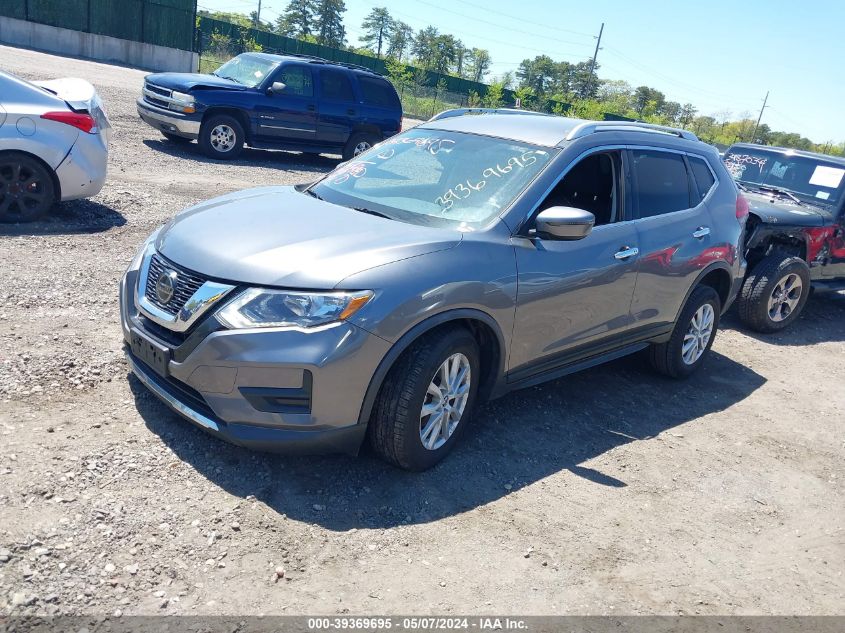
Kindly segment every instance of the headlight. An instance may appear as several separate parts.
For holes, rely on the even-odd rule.
[[[171,108],[182,112],[191,113],[195,112],[195,102],[193,96],[189,94],[172,91],[171,97],[175,102],[171,104]]]
[[[147,250],[152,246],[161,230],[164,227],[159,227],[144,241],[134,257],[131,261],[127,269],[127,272],[136,270],[140,268],[142,261]]]
[[[369,301],[374,294],[370,291],[313,293],[254,288],[248,290],[219,310],[217,317],[228,327],[234,329],[244,328],[293,326],[307,328],[348,319]]]

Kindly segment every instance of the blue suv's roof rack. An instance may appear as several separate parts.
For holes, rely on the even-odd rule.
[[[364,66],[350,63],[330,60],[316,56],[292,53],[281,53],[278,55],[304,59],[312,62],[321,64],[334,65],[367,72],[376,75],[381,76],[381,74],[371,69]]]

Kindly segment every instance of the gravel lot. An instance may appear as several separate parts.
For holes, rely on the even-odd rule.
[[[115,129],[108,184],[97,198],[61,205],[50,222],[0,228],[0,613],[137,614],[469,613],[574,614],[845,614],[845,388],[845,295],[815,295],[797,326],[784,334],[762,338],[748,335],[729,314],[705,369],[681,384],[655,377],[634,357],[507,397],[483,407],[456,453],[431,472],[407,475],[368,456],[292,458],[247,452],[215,440],[169,412],[127,374],[118,319],[117,280],[146,234],[188,204],[236,189],[258,185],[303,182],[333,167],[337,159],[249,150],[235,163],[210,162],[194,147],[174,147],[136,117],[134,106],[144,72],[0,46],[0,67],[28,78],[84,77],[99,87]]]

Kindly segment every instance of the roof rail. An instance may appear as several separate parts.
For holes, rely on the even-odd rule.
[[[381,74],[374,70],[361,65],[344,62],[330,60],[321,57],[303,54],[282,52],[276,55],[282,56],[293,57],[303,59],[315,63],[333,65],[359,70],[365,71],[375,75],[382,76]]]
[[[458,108],[446,110],[432,116],[428,121],[434,121],[442,119],[468,115],[499,114],[522,115],[553,116],[549,114],[511,108],[492,108],[468,107],[466,108]]]
[[[629,122],[619,121],[611,121],[599,122],[589,121],[578,125],[569,132],[565,140],[573,140],[596,132],[607,131],[630,131],[670,135],[689,140],[695,141],[699,140],[695,134],[686,130],[660,125],[633,121]]]

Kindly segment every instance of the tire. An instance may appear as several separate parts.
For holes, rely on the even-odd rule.
[[[414,344],[401,355],[386,377],[378,395],[368,427],[369,442],[376,453],[387,462],[407,470],[422,471],[434,466],[451,451],[468,424],[474,407],[481,375],[478,344],[471,334],[463,328],[453,328],[432,333]],[[461,391],[466,394],[463,408],[456,419],[453,415],[447,428],[437,424],[436,411],[444,411],[428,388],[438,391],[436,381],[442,382],[441,367],[448,363],[457,364],[456,372],[459,376],[464,367],[468,367],[468,389]],[[456,407],[460,407],[460,400],[447,398],[446,402],[454,402]],[[423,405],[428,406],[433,413],[424,416]],[[423,435],[429,446],[424,445]]]
[[[802,311],[810,294],[810,274],[809,267],[801,258],[782,253],[774,252],[760,261],[747,276],[740,291],[737,303],[740,320],[751,329],[763,333],[770,333],[782,330],[787,327],[797,319]],[[775,297],[776,293],[780,293],[780,301]]]
[[[187,144],[191,142],[191,139],[164,131],[161,131],[162,135],[169,141],[178,144]]]
[[[0,155],[0,222],[6,223],[17,222],[31,222],[42,218],[51,208],[57,200],[57,194],[54,176],[48,168],[36,158],[22,152],[10,152]]]
[[[651,365],[657,372],[669,377],[678,379],[688,377],[700,367],[713,344],[718,328],[721,309],[721,301],[716,291],[708,286],[700,286],[694,289],[680,313],[669,340],[664,343],[652,344],[649,350],[649,360]],[[689,354],[685,354],[685,346],[689,343],[693,344]],[[710,323],[709,332],[705,338],[704,331],[708,322]],[[694,317],[698,319],[699,328],[694,321]]]
[[[356,133],[351,136],[344,147],[342,155],[344,161],[347,161],[373,146],[382,140],[381,137],[371,133]]]
[[[209,118],[202,124],[198,139],[199,146],[205,155],[211,158],[226,160],[231,160],[237,158],[243,150],[245,135],[243,128],[237,119],[228,115],[217,115]]]

